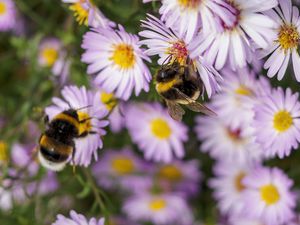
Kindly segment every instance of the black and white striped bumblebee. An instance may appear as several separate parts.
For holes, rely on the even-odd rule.
[[[74,139],[86,136],[88,133],[86,132],[80,133],[80,127],[82,123],[86,122],[89,118],[80,121],[78,113],[78,110],[72,109],[68,109],[56,115],[50,122],[47,116],[46,119],[47,128],[41,136],[39,140],[38,155],[39,160],[42,165],[47,168],[51,170],[57,171],[62,170],[70,159],[74,160],[75,150],[76,152]],[[93,131],[88,132],[93,134]]]
[[[175,120],[180,121],[185,112],[180,105],[184,105],[191,110],[197,112],[201,112],[208,115],[216,115],[213,111],[208,108],[200,103],[196,101],[203,93],[204,87],[199,74],[195,71],[194,67],[191,63],[191,60],[188,59],[185,65],[182,65],[177,61],[172,62],[164,65],[159,69],[155,77],[156,83],[156,89],[159,95],[163,97],[166,102],[170,116]]]

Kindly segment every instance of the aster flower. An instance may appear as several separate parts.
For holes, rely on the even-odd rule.
[[[243,195],[242,194],[245,189],[243,182],[244,177],[254,168],[248,164],[244,164],[238,163],[232,166],[232,161],[228,161],[226,162],[220,162],[214,166],[214,172],[216,177],[210,180],[209,181],[209,185],[213,190],[214,196],[218,203],[218,207],[222,214],[232,217],[236,217],[240,216],[244,209]]]
[[[106,109],[101,105],[92,104],[95,102],[94,98],[97,97],[94,93],[88,90],[84,87],[79,88],[75,86],[65,86],[62,91],[63,100],[59,98],[54,97],[52,100],[54,105],[50,106],[45,109],[46,114],[48,115],[50,120],[56,115],[67,109],[81,109],[77,111],[79,118],[81,121],[88,118],[92,119],[87,120],[81,124],[79,130],[80,134],[86,133],[87,135],[75,139],[75,146],[76,150],[74,158],[75,164],[78,165],[88,166],[91,162],[93,155],[96,161],[98,157],[97,153],[97,149],[103,147],[102,137],[106,132],[102,128],[108,125],[108,121],[102,119],[108,114]]]
[[[232,218],[230,219],[230,223],[228,224],[233,225],[264,225],[261,221],[257,220],[249,219],[242,217],[238,217],[236,218]]]
[[[65,83],[66,83],[68,75],[69,75],[70,62],[67,58],[67,56],[66,52],[62,49],[63,47],[61,42],[59,39],[52,37],[48,38],[46,38],[41,41],[39,48],[38,57],[38,61],[41,66],[51,68],[53,74],[58,78],[59,82],[61,85]]]
[[[264,63],[264,68],[269,70],[267,74],[269,77],[273,77],[277,74],[278,80],[281,80],[284,76],[291,58],[291,62],[292,60],[295,75],[298,82],[300,82],[300,57],[298,51],[299,44],[300,38],[300,22],[299,11],[297,7],[293,6],[291,0],[279,0],[279,7],[274,10],[270,10],[264,13],[274,20],[276,24],[275,28],[277,33],[277,35],[270,47],[263,52],[262,56],[266,56],[271,54],[267,61]]]
[[[77,22],[81,25],[83,24],[87,26],[88,25],[97,28],[97,27],[106,28],[114,27],[115,23],[106,18],[100,10],[95,6],[91,0],[61,0],[66,3],[70,3],[72,5],[68,8],[74,12],[74,16],[76,17]]]
[[[118,100],[113,93],[108,93],[100,89],[101,90],[98,90],[96,96],[97,94],[99,98],[95,98],[96,102],[100,100],[100,104],[103,104],[109,112],[109,117],[108,117],[110,124],[109,123],[110,129],[113,133],[117,133],[121,131],[121,129],[125,126],[125,122],[124,117],[121,113],[122,109],[122,102],[119,102]]]
[[[159,184],[161,188],[163,188],[165,192],[174,192],[179,193],[186,197],[192,196],[199,192],[202,175],[199,170],[199,164],[197,160],[184,161],[174,160],[172,163],[155,165],[155,169],[154,173],[155,179]]]
[[[11,148],[11,160],[12,162],[14,167],[18,168],[22,168],[22,169],[26,168],[26,172],[27,170],[31,176],[33,176],[37,174],[38,170],[38,164],[34,161],[33,154],[35,150],[36,144],[26,144],[14,143]]]
[[[57,215],[57,220],[51,225],[104,225],[104,218],[102,218],[98,220],[94,218],[89,219],[89,220],[83,215],[78,213],[73,210],[71,210],[70,213],[70,217],[66,217],[62,215]]]
[[[16,9],[14,1],[10,0],[0,0],[0,31],[6,31],[10,30],[14,28],[16,24]]]
[[[191,224],[192,220],[192,215],[190,210],[187,204],[183,198],[173,194],[164,194],[154,195],[145,193],[138,195],[134,196],[125,201],[123,206],[123,210],[128,216],[128,217],[134,221],[152,222],[158,225],[166,225],[170,224],[179,225]]]
[[[146,176],[146,172],[150,167],[143,161],[134,154],[131,149],[125,148],[123,150],[117,151],[111,149],[106,151],[99,161],[94,165],[92,169],[93,173],[96,178],[99,185],[100,186],[108,189],[112,189],[120,186],[127,191],[135,192],[147,189],[152,185],[152,179],[148,176]]]
[[[277,168],[258,168],[253,171],[243,179],[243,183],[246,188],[243,194],[244,195],[245,211],[245,215],[251,218],[255,219],[260,220],[266,225],[280,225],[285,224],[291,220],[295,216],[294,209],[296,205],[296,201],[295,196],[292,194],[291,189],[294,182],[286,176],[283,171]]]
[[[242,123],[251,125],[254,115],[253,109],[256,103],[260,101],[260,97],[270,93],[271,91],[271,87],[269,82],[266,78],[262,77],[256,80],[256,74],[247,68],[242,68],[244,69],[239,69],[235,72],[229,69],[222,70],[222,74],[224,78],[221,84],[222,91],[214,96],[211,103],[216,110],[217,115],[229,123],[233,128],[238,126]]]
[[[194,46],[194,42],[188,41],[181,35],[177,34],[177,32],[169,28],[167,28],[165,24],[154,16],[148,14],[148,17],[146,21],[142,21],[142,25],[140,25],[146,29],[138,34],[146,39],[139,42],[141,44],[145,44],[149,49],[144,52],[150,56],[155,55],[159,55],[158,65],[164,64],[169,58],[169,63],[176,61],[183,65],[185,64],[188,58],[192,59],[192,62],[201,79],[203,83],[208,96],[209,97],[217,91],[219,90],[218,82],[222,79],[220,75],[211,65],[206,63],[201,56],[198,55],[190,58],[190,45]]]
[[[231,7],[226,1],[212,0],[205,1],[197,0],[189,1],[180,0],[176,1],[172,0],[162,0],[162,5],[159,11],[162,16],[162,21],[165,21],[167,26],[174,29],[177,29],[181,36],[186,36],[186,40],[192,40],[194,35],[197,33],[200,28],[207,34],[216,28],[216,17],[218,17],[228,26],[233,25],[235,17],[231,11],[230,12]]]
[[[218,118],[214,118],[206,116],[198,116],[196,119],[196,125],[195,129],[197,136],[202,143],[200,150],[204,152],[208,152],[210,156],[218,160],[228,160],[243,163],[249,163],[259,161],[263,158],[262,150],[260,145],[255,141],[255,131],[253,127],[249,126],[249,123],[241,123],[233,127],[230,123],[219,117]],[[209,107],[213,109],[213,107]]]
[[[182,158],[184,155],[184,151],[183,142],[187,140],[187,128],[182,124],[172,119],[168,114],[167,110],[163,108],[160,104],[155,103],[153,104],[133,104],[127,107],[125,120],[126,126],[134,143],[138,145],[140,150],[144,152],[144,157],[148,160],[152,159],[153,160],[167,163],[172,161],[173,157]]]
[[[263,98],[261,103],[255,107],[255,114],[254,123],[255,133],[257,137],[257,141],[263,146],[264,152],[267,156],[273,156],[277,155],[281,158],[288,156],[293,148],[297,150],[300,140],[300,104],[298,100],[299,95],[298,93],[294,94],[292,92],[289,88],[285,91],[280,88],[273,90],[271,94]]]
[[[248,0],[233,0],[229,2],[233,8],[235,17],[235,21],[232,26],[225,25],[221,20],[217,31],[206,34],[201,32],[191,48],[191,56],[203,55],[204,59],[210,64],[214,65],[217,70],[224,68],[225,64],[229,64],[230,68],[234,69],[245,67],[247,63],[252,61],[252,59],[254,48],[259,48],[266,49],[275,36],[275,33],[273,29],[275,26],[275,22],[267,16],[260,13],[263,12],[274,7],[278,4],[277,0],[258,0],[249,2]]]
[[[151,79],[151,74],[147,67],[142,60],[150,61],[149,57],[146,56],[138,43],[138,36],[126,32],[123,27],[119,26],[119,30],[101,29],[103,28],[93,29],[85,34],[83,39],[82,48],[86,50],[82,57],[82,61],[90,65],[87,70],[88,74],[97,74],[95,81],[96,86],[101,88],[108,93],[114,93],[116,97],[126,100],[130,97],[135,88],[135,95],[138,96],[142,89],[149,92],[149,83]]]

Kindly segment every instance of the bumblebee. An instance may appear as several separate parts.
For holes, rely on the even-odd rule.
[[[71,157],[74,159],[75,151],[75,144],[74,139],[77,138],[82,137],[87,135],[87,132],[80,134],[80,124],[84,123],[87,119],[80,121],[79,119],[78,110],[72,109],[68,109],[58,114],[49,122],[48,117],[45,117],[45,120],[47,127],[46,131],[42,134],[39,140],[38,155],[39,160],[42,165],[47,168],[51,170],[58,171],[62,170]]]
[[[204,113],[208,115],[216,115],[213,111],[208,108],[200,103],[196,101],[203,92],[204,86],[202,82],[198,73],[194,70],[193,65],[188,62],[184,65],[180,65],[178,61],[174,61],[174,62],[164,65],[159,69],[157,73],[155,78],[156,82],[156,89],[158,93],[165,101],[170,115],[174,120],[181,121],[185,111],[180,105],[185,105],[189,109],[196,112],[200,112]]]

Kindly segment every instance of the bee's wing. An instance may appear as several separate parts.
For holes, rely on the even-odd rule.
[[[173,119],[179,121],[183,120],[182,119],[182,117],[185,113],[185,112],[180,105],[175,102],[169,101],[166,100],[166,103],[168,108],[168,112]]]
[[[195,101],[191,103],[186,105],[186,107],[195,112],[200,112],[210,116],[217,116],[217,114],[207,107],[200,103],[196,101]]]
[[[192,99],[186,95],[176,88],[173,88],[177,93],[181,97],[188,101],[190,103],[186,104],[187,108],[188,108],[193,111],[197,112],[201,112],[207,115],[212,116],[216,116],[217,114],[207,107],[200,103]]]

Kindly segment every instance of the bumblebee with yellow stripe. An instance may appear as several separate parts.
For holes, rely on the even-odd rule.
[[[63,169],[70,158],[74,159],[75,151],[76,151],[75,146],[74,138],[78,138],[86,136],[88,134],[86,131],[82,131],[81,124],[92,118],[88,118],[81,121],[79,119],[78,110],[72,109],[68,109],[58,114],[49,122],[47,116],[46,119],[47,129],[41,136],[39,140],[38,158],[41,164],[45,167],[51,170],[58,171]],[[93,131],[88,132],[93,134]]]
[[[185,65],[180,65],[178,61],[174,61],[162,66],[158,71],[155,78],[156,82],[156,89],[158,93],[166,102],[170,116],[175,120],[180,121],[185,112],[180,105],[184,105],[191,110],[196,112],[200,112],[204,113],[208,115],[215,115],[215,113],[207,107],[196,101],[203,92],[204,87],[199,75],[195,70],[189,59],[188,59]]]

